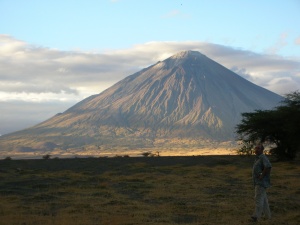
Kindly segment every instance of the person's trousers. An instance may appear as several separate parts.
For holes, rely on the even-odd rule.
[[[257,218],[257,219],[261,218],[263,212],[265,216],[265,217],[269,219],[271,218],[271,214],[269,206],[267,197],[266,188],[263,187],[259,185],[255,185],[255,210],[253,216]]]

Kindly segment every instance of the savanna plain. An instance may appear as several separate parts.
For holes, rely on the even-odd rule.
[[[127,157],[99,158],[82,158],[62,159],[58,158],[17,160],[8,158],[0,161],[0,225],[9,225],[119,225],[152,224],[158,225],[167,224],[215,224],[230,225],[253,224],[249,220],[254,208],[254,191],[251,175],[251,170],[254,156],[225,156]],[[270,220],[260,220],[258,224],[282,224],[293,225],[300,224],[300,159],[289,162],[278,162],[270,156],[273,167],[271,173],[272,187],[268,189],[269,204],[274,217]]]

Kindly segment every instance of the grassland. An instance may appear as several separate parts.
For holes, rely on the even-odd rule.
[[[90,158],[23,160],[0,160],[0,225],[79,225],[102,224],[106,225],[163,224],[214,224],[231,225],[252,224],[249,219],[254,207],[253,197],[254,193],[251,178],[252,157],[240,156],[193,156],[189,157],[158,157],[146,158],[138,157]],[[300,162],[297,160],[293,162],[277,162],[273,161],[272,178],[273,185],[268,191],[270,205],[273,215],[272,220],[262,220],[258,224],[282,224],[293,225],[300,224]]]

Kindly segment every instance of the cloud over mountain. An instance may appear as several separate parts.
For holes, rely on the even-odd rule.
[[[241,118],[241,113],[264,109],[270,109],[276,106],[284,99],[280,96],[248,81],[197,51],[182,51],[164,60],[147,67],[123,79],[101,93],[84,99],[67,110],[31,128],[4,136],[1,140],[1,148],[13,151],[20,149],[35,151],[43,151],[40,146],[49,143],[62,153],[75,150],[81,152],[87,149],[94,151],[102,149],[115,149],[170,148],[213,147],[214,143],[230,144],[234,141],[234,128]]]
[[[1,92],[5,92],[16,93],[20,92],[31,93],[67,93],[71,95],[84,95],[83,90],[90,89],[90,94],[97,93],[126,76],[140,69],[174,54],[179,51],[190,49],[200,51],[204,54],[231,69],[255,83],[263,86],[279,94],[283,94],[292,89],[295,90],[300,88],[300,64],[298,60],[294,59],[289,59],[274,55],[266,55],[215,44],[200,42],[151,42],[134,46],[129,49],[107,51],[100,53],[94,52],[72,51],[63,51],[31,45],[7,35],[0,35],[0,41],[1,45],[0,54],[0,80]],[[273,84],[280,78],[285,78],[285,82],[281,88]]]
[[[40,46],[33,45],[17,39],[8,35],[0,35],[0,109],[2,102],[13,101],[36,102],[65,102],[68,106],[90,95],[99,93],[118,81],[131,74],[158,61],[162,60],[180,51],[189,49],[199,51],[254,83],[275,92],[279,94],[284,94],[294,90],[300,90],[300,59],[285,58],[275,55],[261,54],[226,46],[203,42],[190,41],[182,42],[152,42],[136,45],[128,49],[99,51],[95,50],[90,52],[77,50],[69,51],[63,51],[56,49],[51,49]],[[0,133],[5,133],[2,129],[0,126]],[[64,106],[61,110],[67,109]]]

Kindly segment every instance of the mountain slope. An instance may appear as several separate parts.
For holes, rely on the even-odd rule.
[[[269,109],[275,106],[281,101],[282,97],[258,86],[248,81],[198,52],[192,51],[183,51],[163,61],[142,70],[122,80],[98,95],[90,96],[64,112],[48,120],[29,129],[14,133],[3,137],[7,141],[22,139],[22,145],[33,146],[41,142],[49,142],[66,149],[73,147],[81,147],[94,145],[101,146],[120,146],[133,148],[140,147],[154,147],[161,143],[167,144],[176,139],[177,145],[182,139],[183,143],[203,145],[203,141],[227,141],[234,140],[234,127],[240,121],[242,112],[249,112],[259,109]]]

